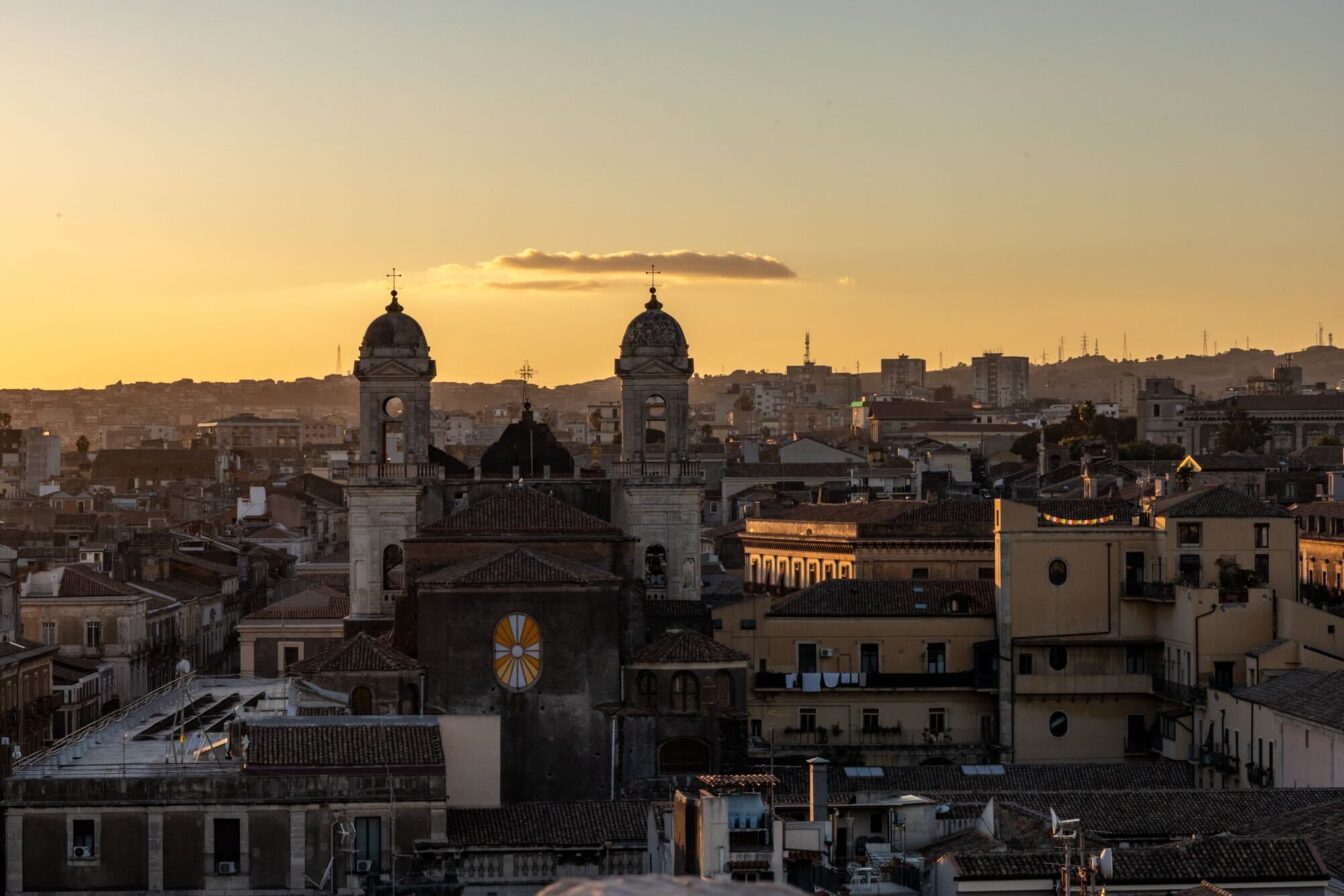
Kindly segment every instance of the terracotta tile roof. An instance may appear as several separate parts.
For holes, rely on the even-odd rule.
[[[634,651],[627,661],[627,665],[682,664],[709,664],[720,665],[745,663],[750,659],[744,654],[690,629],[667,631],[653,642]]]
[[[955,537],[988,539],[993,537],[994,515],[994,502],[990,500],[974,499],[950,499],[922,504],[909,512],[898,516],[881,528],[875,528],[869,533],[876,537],[884,536],[905,537]]]
[[[419,670],[423,666],[414,659],[363,632],[359,633],[313,656],[289,665],[285,674],[300,676],[312,675],[327,672],[394,672]]]
[[[321,584],[314,584],[304,590],[248,615],[244,620],[279,619],[342,619],[350,613],[350,600],[348,594]]]
[[[1261,411],[1271,412],[1280,411],[1344,411],[1344,395],[1330,394],[1311,395],[1295,394],[1291,395],[1240,395],[1212,402],[1204,402],[1186,409],[1187,418],[1192,414],[1212,414],[1221,418],[1228,410]]]
[[[54,518],[53,529],[65,531],[76,530],[93,532],[97,530],[99,515],[95,513],[57,513]]]
[[[1338,876],[1344,873],[1344,799],[1256,820],[1237,831],[1243,835],[1274,837],[1303,836],[1315,847],[1327,866]]]
[[[440,585],[463,587],[517,585],[564,585],[577,586],[607,584],[622,581],[620,577],[598,567],[526,548],[517,547],[475,560],[449,567],[419,578],[418,583],[421,587]]]
[[[647,840],[647,820],[652,804],[640,801],[548,802],[524,803],[493,808],[459,809],[449,808],[446,812],[446,841],[449,848],[466,849],[476,848],[529,847],[556,848],[599,847],[608,843],[644,844]]]
[[[894,616],[992,616],[994,612],[995,584],[990,580],[899,579],[890,580],[830,579],[776,600],[768,614],[775,617],[832,616],[885,617]],[[953,598],[959,598],[958,609],[953,609]]]
[[[1191,455],[1190,459],[1204,472],[1219,472],[1240,471],[1263,472],[1269,469],[1306,469],[1307,461],[1299,455],[1284,455],[1232,452],[1220,454],[1209,454]],[[1341,449],[1337,447],[1334,450],[1336,458],[1340,457]]]
[[[1231,892],[1215,885],[1207,881],[1201,881],[1198,885],[1178,892],[1175,896],[1234,896]]]
[[[1208,880],[1230,883],[1257,881],[1286,881],[1325,880],[1329,873],[1303,838],[1264,839],[1213,837],[1171,846],[1114,850],[1114,874],[1107,885],[1132,884],[1194,884]],[[1052,879],[1058,877],[1061,857],[1058,850],[1043,852],[980,853],[957,856],[958,880]]]
[[[316,583],[337,590],[348,592],[349,588],[349,569],[317,572],[300,570],[299,575],[303,581]]]
[[[98,452],[93,464],[91,477],[95,480],[122,478],[145,478],[157,480],[168,480],[194,478],[214,479],[216,458],[214,450],[202,449],[138,449],[106,449]]]
[[[1255,819],[1270,819],[1284,813],[1315,805],[1344,799],[1344,789],[1320,788],[1233,790],[1162,790],[1154,789],[1108,792],[1102,800],[1094,792],[1070,791],[1047,794],[1020,793],[1001,799],[1001,805],[1017,807],[1041,819],[1048,819],[1052,807],[1061,817],[1080,818],[1082,828],[1090,834],[1110,840],[1133,839],[1168,839],[1198,835],[1211,836],[1223,833]]]
[[[421,534],[498,534],[521,533],[572,533],[615,534],[620,532],[618,527],[531,487],[510,487],[436,523],[422,529]]]
[[[428,773],[443,774],[444,756],[437,720],[432,716],[381,716],[377,717],[334,717],[266,719],[250,723],[248,731],[249,741],[245,771],[252,772],[298,768],[345,769],[363,767],[419,768]]]
[[[1344,670],[1331,672],[1308,668],[1296,668],[1275,676],[1256,685],[1234,689],[1232,696],[1339,731],[1344,731]]]
[[[70,565],[63,568],[59,589],[59,597],[93,597],[137,595],[141,593],[128,584],[115,580],[89,567],[81,565]]]
[[[1197,489],[1155,502],[1153,509],[1155,515],[1170,518],[1192,518],[1247,517],[1260,518],[1289,516],[1287,511],[1278,506],[1225,486]]]

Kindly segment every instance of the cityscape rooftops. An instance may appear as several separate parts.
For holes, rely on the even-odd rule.
[[[1291,515],[1281,507],[1251,496],[1243,491],[1220,485],[1194,489],[1188,492],[1158,499],[1153,504],[1152,509],[1155,516],[1171,518],[1255,518],[1286,517]]]
[[[898,617],[937,616],[992,616],[994,612],[995,584],[992,580],[901,579],[881,580],[849,579],[829,579],[776,600],[767,615],[778,617]]]

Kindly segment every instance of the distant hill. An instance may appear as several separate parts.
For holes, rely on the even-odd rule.
[[[1044,365],[1032,364],[1030,390],[1032,398],[1054,397],[1064,402],[1107,399],[1112,393],[1113,385],[1123,373],[1132,373],[1138,377],[1174,377],[1201,396],[1215,398],[1232,386],[1243,386],[1250,376],[1270,376],[1276,364],[1291,362],[1303,368],[1304,381],[1309,384],[1321,382],[1337,387],[1344,379],[1344,349],[1331,346],[1313,346],[1291,354],[1279,355],[1271,351],[1234,349],[1211,356],[1188,355],[1177,358],[1155,358],[1148,360],[1117,361],[1101,356],[1084,356]],[[950,385],[960,394],[970,394],[973,388],[971,366],[967,364],[951,368],[928,372],[925,383],[931,387]]]

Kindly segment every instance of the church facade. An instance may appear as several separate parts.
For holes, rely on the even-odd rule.
[[[688,381],[694,370],[683,331],[652,290],[644,310],[627,326],[618,357],[624,435],[620,457],[608,470],[580,468],[528,405],[473,470],[429,445],[429,385],[437,372],[423,331],[396,297],[366,331],[355,373],[361,386],[360,454],[349,484],[351,612],[346,634],[378,637],[423,668],[423,693],[402,702],[433,714],[495,717],[503,801],[605,799],[644,789],[669,775],[729,771],[744,759],[746,658],[694,632],[650,632],[646,608],[673,602],[701,612],[699,541],[703,479],[690,451]]]

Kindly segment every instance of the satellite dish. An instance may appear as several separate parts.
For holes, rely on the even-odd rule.
[[[1051,830],[1052,836],[1057,835],[1059,827],[1059,820],[1055,811],[1052,807],[1050,810]]]
[[[174,668],[179,676],[183,676],[189,674],[191,671],[191,662],[186,658],[181,658]]]
[[[1097,858],[1097,867],[1096,869],[1103,879],[1112,879],[1114,870],[1114,855],[1112,849],[1106,847]]]

